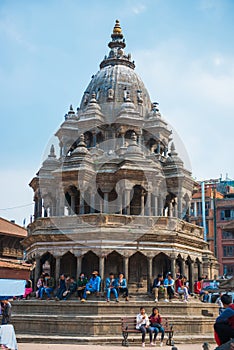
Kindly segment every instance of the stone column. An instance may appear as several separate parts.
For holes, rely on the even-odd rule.
[[[197,263],[198,273],[198,277],[201,277],[203,274],[202,268],[202,264],[199,260]]]
[[[130,191],[132,190],[128,189],[125,189],[125,200],[126,214],[129,215],[130,215]]]
[[[91,213],[94,213],[96,208],[95,207],[95,194],[93,191],[90,196],[91,197],[90,210]]]
[[[121,215],[122,213],[123,207],[122,202],[123,200],[122,195],[122,191],[119,191],[118,194],[118,210]]]
[[[159,195],[158,204],[158,215],[161,216],[163,215],[163,199],[161,195]]]
[[[96,147],[96,133],[94,130],[93,135],[93,147]]]
[[[108,209],[109,203],[108,201],[109,197],[109,193],[108,192],[104,192],[104,211],[102,212],[107,213],[108,213],[109,207]]]
[[[79,209],[79,213],[80,215],[84,214],[84,192],[80,190],[80,198]]]
[[[82,271],[82,255],[79,255],[76,257],[77,261],[77,282],[79,277],[79,276]]]
[[[173,210],[173,215],[174,217],[178,217],[178,212],[177,203],[175,200]]]
[[[105,273],[104,268],[105,256],[103,255],[102,254],[99,258],[99,274],[101,277],[103,281],[104,279]]]
[[[170,200],[168,207],[168,216],[171,217],[173,216],[172,208],[172,204]]]
[[[176,264],[176,259],[173,255],[170,259],[171,261],[171,271],[173,279],[175,278],[175,274]]]
[[[181,260],[181,275],[185,275],[185,260]]]
[[[190,271],[189,282],[190,290],[193,294],[194,290],[194,263],[192,260],[190,263]]]
[[[151,290],[152,280],[152,262],[153,258],[151,257],[147,257],[148,268],[147,279],[147,291],[149,294]]]
[[[180,194],[182,193],[178,194],[178,218],[182,218],[182,194]]]
[[[36,256],[35,258],[36,264],[35,268],[34,283],[34,288],[36,291],[36,285],[38,280],[40,276],[41,271],[41,267],[40,256]]]
[[[152,192],[148,191],[146,205],[144,211],[145,216],[151,216],[151,193]]]
[[[75,194],[73,193],[71,193],[71,215],[74,215],[75,213]]]
[[[60,189],[59,194],[59,216],[64,216],[65,199],[65,195],[63,189]]]
[[[158,197],[156,194],[154,197],[154,216],[158,216]]]
[[[128,273],[129,261],[129,257],[126,257],[125,255],[124,260],[124,274],[127,281],[128,283],[128,276],[129,278]]]
[[[38,199],[38,216],[36,217],[42,217],[42,199],[40,196]]]
[[[60,267],[61,257],[59,256],[54,257],[56,258],[56,262],[55,275],[56,283],[58,282],[60,274]]]

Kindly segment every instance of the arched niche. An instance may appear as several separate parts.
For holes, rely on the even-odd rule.
[[[109,254],[108,255],[105,261],[105,277],[108,277],[109,273],[112,272],[114,273],[116,277],[117,277],[120,272],[123,272],[123,258],[120,254],[115,251],[114,251]]]
[[[157,277],[158,274],[162,274],[165,277],[167,273],[171,270],[171,262],[169,257],[164,253],[159,253],[158,255],[153,258],[153,266],[152,273],[153,271],[153,276]]]
[[[146,256],[139,252],[134,253],[129,259],[129,283],[136,283],[138,287],[144,283],[148,284],[147,283],[147,277],[148,273],[147,260]]]
[[[94,270],[100,271],[99,270],[99,259],[97,255],[91,251],[90,251],[85,254],[84,255],[82,261],[82,272],[89,278]],[[100,277],[103,278],[103,276]]]
[[[75,256],[70,252],[68,252],[62,256],[60,263],[60,273],[64,274],[66,276],[71,276],[76,277],[77,260]]]

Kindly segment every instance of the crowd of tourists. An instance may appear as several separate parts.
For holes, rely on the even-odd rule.
[[[43,299],[45,295],[47,300],[54,298],[57,300],[67,300],[73,295],[83,302],[87,300],[88,295],[93,294],[100,294],[102,287],[102,281],[98,271],[95,270],[89,278],[84,273],[80,273],[78,280],[76,281],[74,277],[61,274],[57,286],[54,278],[47,273],[43,272],[37,282],[36,298]],[[175,298],[180,298],[187,304],[190,295],[197,295],[202,302],[207,302],[208,300],[209,293],[203,289],[203,281],[204,277],[199,277],[197,281],[195,281],[193,291],[190,290],[189,282],[186,276],[177,273],[174,279],[171,272],[168,272],[164,278],[162,274],[158,274],[154,280],[152,286],[152,294],[153,292],[155,302],[159,302],[159,297],[163,297],[164,302],[168,302]],[[112,294],[117,302],[119,302],[119,295],[124,296],[125,300],[129,301],[129,293],[126,279],[123,273],[119,273],[116,277],[114,273],[110,272],[108,277],[104,280],[104,290],[106,294],[106,301],[109,302]],[[33,290],[30,288],[26,288],[24,297]]]
[[[94,271],[89,279],[86,277],[84,273],[80,273],[78,280],[76,281],[74,277],[66,276],[63,274],[60,275],[59,281],[56,287],[54,278],[47,273],[43,273],[40,277],[37,282],[37,286],[36,297],[42,300],[45,294],[47,300],[52,299],[52,294],[55,290],[54,300],[65,300],[69,299],[73,295],[78,297],[81,302],[85,302],[89,294],[94,294],[98,295],[101,291],[101,278],[99,275],[98,271]],[[126,278],[124,278],[124,273],[119,273],[117,277],[115,277],[114,273],[110,272],[108,278],[106,278],[105,283],[106,301],[109,302],[110,300],[111,294],[113,294],[116,302],[119,302],[119,295],[122,295],[127,302],[129,299],[128,290]]]

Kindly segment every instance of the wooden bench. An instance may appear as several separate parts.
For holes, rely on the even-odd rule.
[[[128,337],[129,333],[140,333],[141,335],[141,331],[137,329],[136,328],[136,317],[122,317],[121,320],[121,327],[123,338],[122,342],[122,346],[129,346]],[[162,325],[168,337],[165,344],[170,346],[174,344],[172,344],[173,333],[174,335],[173,325],[168,323],[168,319],[167,318],[163,318],[162,323]]]

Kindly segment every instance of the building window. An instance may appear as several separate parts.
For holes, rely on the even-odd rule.
[[[223,256],[226,257],[234,256],[234,249],[233,249],[234,247],[232,246],[223,246]]]
[[[225,264],[224,267],[224,274],[226,275],[233,276],[234,274],[234,264]]]
[[[227,210],[222,210],[221,213],[221,220],[229,220],[234,219],[234,210],[226,209]]]
[[[234,239],[234,232],[232,232],[222,231],[222,238],[225,239]]]

